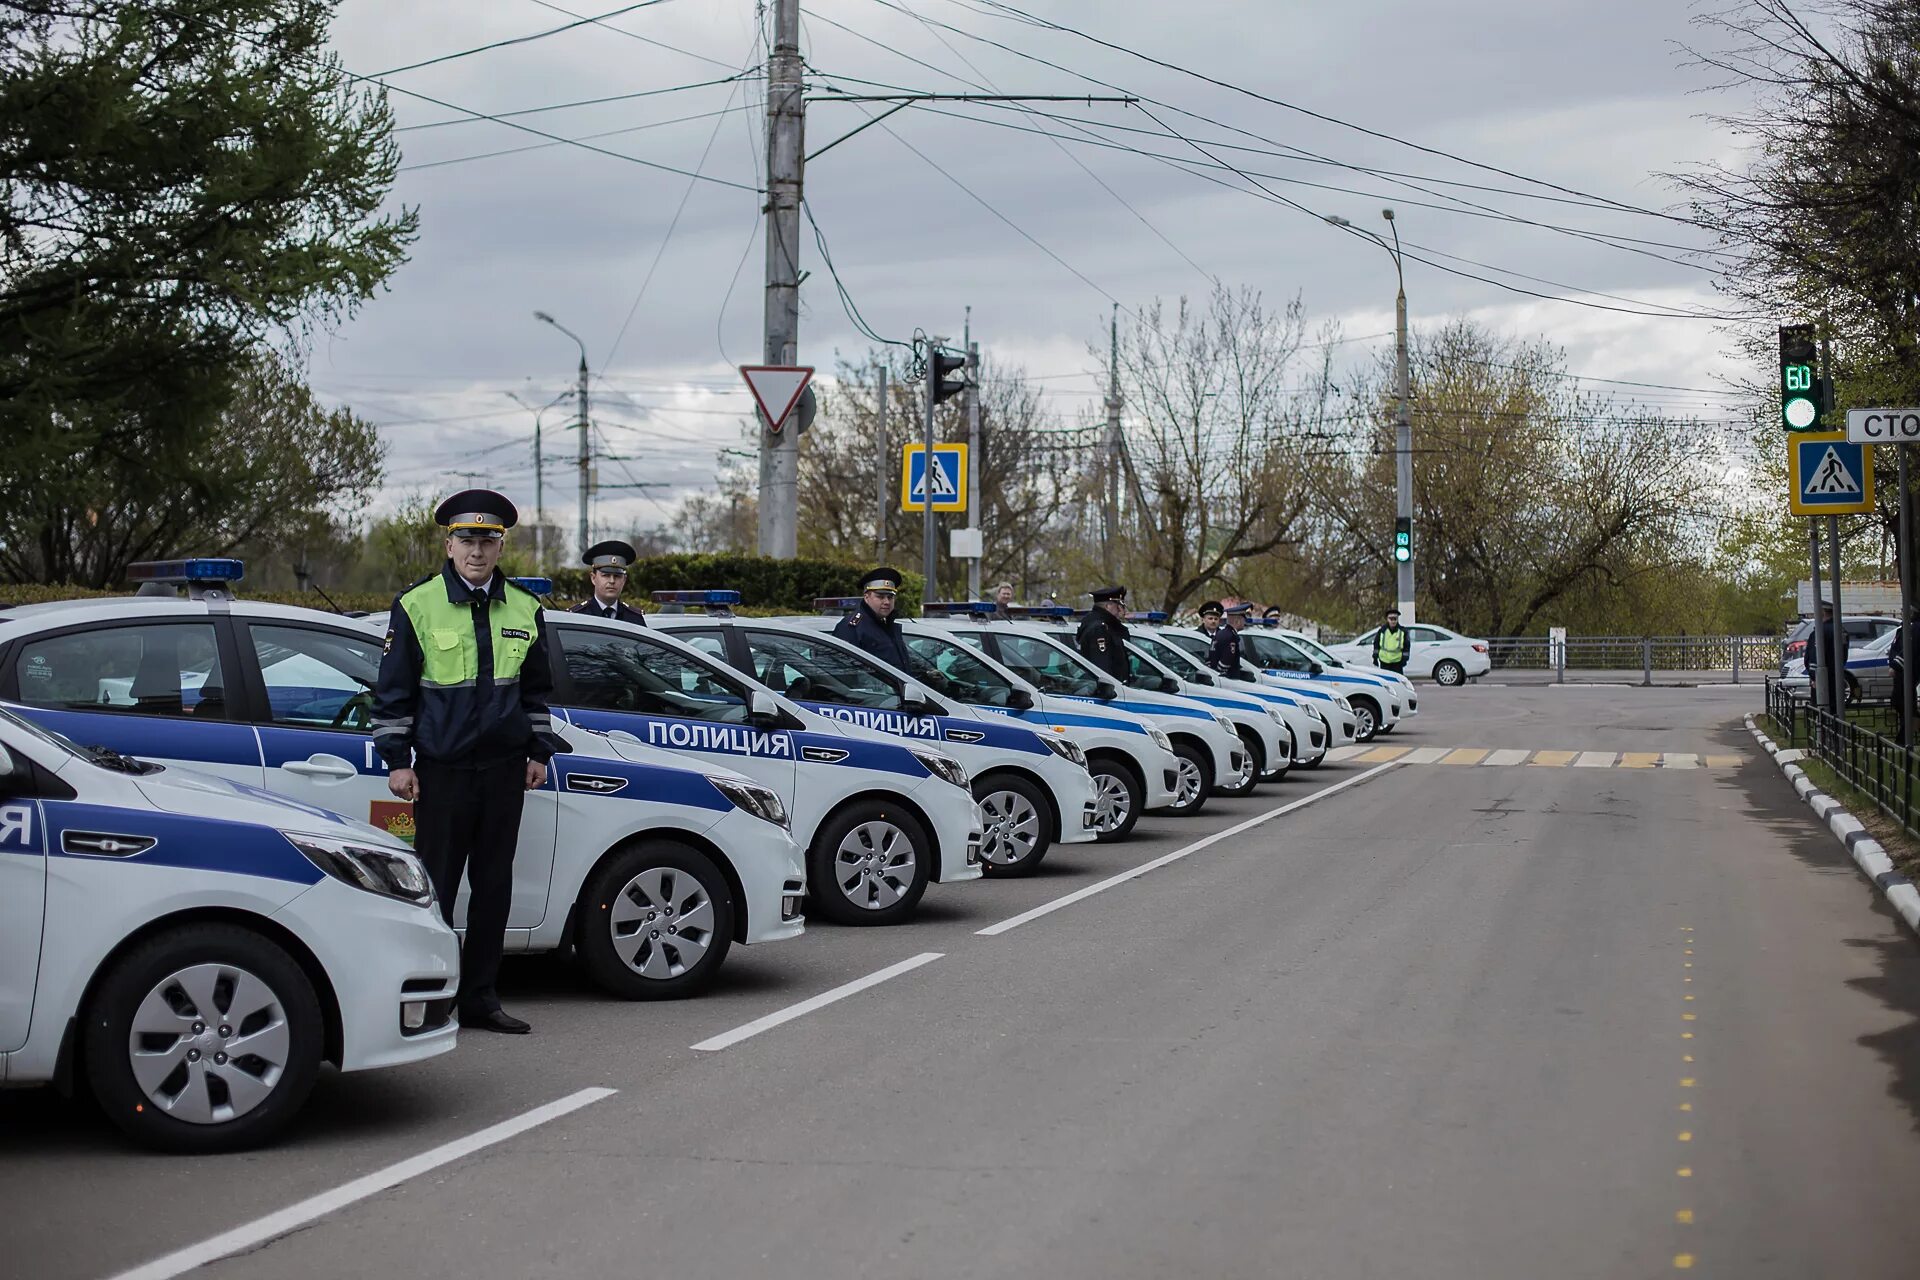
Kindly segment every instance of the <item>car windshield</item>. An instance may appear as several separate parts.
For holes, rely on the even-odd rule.
[[[1000,632],[998,653],[1005,665],[1044,691],[1068,696],[1098,697],[1101,677],[1077,656],[1037,636]],[[972,635],[962,639],[975,640]]]
[[[1326,665],[1342,665],[1341,661],[1316,642],[1299,634],[1288,634],[1284,638],[1298,648],[1303,650]]]
[[[1189,680],[1196,674],[1204,673],[1206,669],[1198,660],[1173,643],[1157,638],[1135,634],[1131,639],[1139,648],[1168,668],[1175,676]]]
[[[1306,672],[1311,670],[1312,660],[1286,639],[1270,634],[1242,633],[1242,647],[1258,665],[1265,667]]]
[[[935,689],[962,703],[1000,707],[1010,706],[1015,687],[976,654],[957,642],[921,632],[908,631],[904,633],[911,665],[911,673]]]
[[[46,729],[24,718],[7,708],[0,706],[0,724],[9,729],[34,738],[53,746],[68,754],[87,760],[95,759],[93,753],[59,733]]]

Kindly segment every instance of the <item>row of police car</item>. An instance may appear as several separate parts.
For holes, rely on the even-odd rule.
[[[995,621],[988,605],[934,605],[902,624],[913,669],[898,670],[828,634],[851,600],[824,600],[816,617],[735,617],[735,591],[661,592],[651,628],[548,610],[554,719],[566,746],[524,808],[507,929],[508,951],[571,953],[587,981],[614,998],[687,997],[711,982],[732,947],[799,937],[808,916],[850,926],[906,923],[931,885],[1030,873],[1056,844],[1123,840],[1146,811],[1182,816],[1320,763],[1331,747],[1392,729],[1418,709],[1410,685],[1393,673],[1341,664],[1290,632],[1247,632],[1247,666],[1228,677],[1206,669],[1206,637],[1151,614],[1132,617],[1131,676],[1120,686],[1073,650],[1071,609],[1032,609]],[[263,1142],[297,1113],[324,1062],[350,1072],[418,1061],[454,1047],[459,945],[410,846],[411,808],[392,799],[369,730],[385,621],[238,598],[238,561],[188,560],[137,566],[138,595],[0,609],[0,1084],[85,1089],[134,1138],[167,1150],[224,1150]]]

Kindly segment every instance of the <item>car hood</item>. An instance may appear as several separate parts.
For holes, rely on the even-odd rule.
[[[388,833],[335,812],[294,800],[260,788],[187,768],[170,766],[158,772],[133,779],[136,789],[155,808],[174,815],[250,823],[281,830],[338,836],[380,846],[401,849],[409,847]]]

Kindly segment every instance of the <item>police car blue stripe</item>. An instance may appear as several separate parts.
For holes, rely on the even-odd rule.
[[[1136,721],[1051,710],[1030,709],[1018,710],[986,704],[974,704],[980,709],[1017,719],[1030,720],[1038,724],[1076,726],[1147,735],[1147,726]]]
[[[257,825],[214,818],[171,814],[64,801],[42,801],[47,828],[46,848],[51,858],[113,862],[129,865],[164,866],[250,876],[308,885],[322,880],[324,874],[293,847],[278,831]],[[67,853],[62,850],[61,834],[70,830],[153,837],[155,844],[144,852],[128,857]]]
[[[643,765],[609,759],[568,756],[558,756],[551,780],[557,787],[565,787],[568,778],[578,775],[595,778],[613,778],[625,783],[619,790],[583,790],[582,794],[602,795],[608,798],[690,807],[725,812],[735,807],[710,782],[705,775],[695,771]]]
[[[1095,699],[1083,699],[1102,705],[1144,716],[1170,716],[1211,720],[1211,714],[1198,709],[1167,703],[1142,702],[1120,699],[1106,701]],[[1061,695],[1071,697],[1076,701],[1084,700],[1070,695]]]
[[[155,716],[134,712],[85,712],[21,705],[16,708],[26,717],[83,745],[101,745],[124,754],[149,758],[188,760],[212,764],[259,766],[261,757],[252,725],[217,720]]]

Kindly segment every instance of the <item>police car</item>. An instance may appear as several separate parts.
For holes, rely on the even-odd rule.
[[[1265,671],[1249,660],[1243,647],[1242,672],[1255,682],[1298,699],[1326,722],[1330,748],[1353,743],[1357,738],[1360,721],[1343,693],[1307,678],[1296,678],[1292,675]],[[1194,628],[1161,627],[1153,633],[1204,664],[1210,651],[1210,638]]]
[[[188,587],[188,596],[78,600],[11,609],[0,615],[0,694],[33,720],[76,741],[171,765],[186,766],[411,837],[412,806],[394,799],[369,733],[371,693],[381,656],[384,622],[232,598],[230,587],[244,571],[236,561],[192,560],[137,567],[130,576],[156,585]],[[555,756],[545,785],[526,796],[504,944],[508,953],[574,948],[595,985],[625,999],[690,996],[713,979],[733,944],[777,941],[803,932],[804,872],[779,794],[739,772],[656,750],[618,749],[602,735],[566,732],[567,751]],[[465,924],[465,887],[456,904],[455,925]]]
[[[1292,751],[1291,734],[1284,716],[1268,705],[1240,695],[1239,691],[1191,680],[1130,643],[1128,689],[1149,693],[1172,694],[1211,708],[1230,722],[1243,747],[1241,768],[1233,781],[1215,786],[1217,793],[1236,797],[1251,792],[1259,781],[1278,781],[1290,768]],[[1125,620],[1132,625],[1162,625],[1168,617],[1163,611],[1129,613]],[[1076,628],[1065,624],[1040,628],[1070,648],[1075,642]]]
[[[810,900],[818,914],[844,924],[892,924],[911,918],[930,882],[953,883],[980,877],[983,827],[966,768],[947,752],[812,712],[659,628],[549,610],[543,619],[554,664],[554,711],[572,725],[626,735],[642,743],[745,773],[775,791],[790,813],[794,838],[805,852]],[[738,591],[656,592],[656,598],[677,608],[733,607]]]
[[[990,716],[1014,720],[1042,732],[1060,732],[1083,748],[1095,790],[1094,826],[1100,842],[1116,841],[1130,834],[1143,810],[1168,806],[1177,795],[1179,762],[1166,735],[1143,717],[1041,692],[1036,687],[982,653],[921,620],[907,619],[899,622],[912,664],[911,674],[932,685],[940,696]],[[830,631],[838,617],[788,618],[790,625],[812,631]],[[991,612],[992,604],[941,606],[948,611]]]
[[[196,1152],[236,1149],[268,1140],[298,1113],[324,1060],[351,1072],[419,1061],[454,1048],[459,944],[438,914],[426,872],[398,839],[333,814],[190,770],[168,769],[71,742],[0,706],[0,1084],[85,1084],[115,1124],[137,1140],[162,1149]]]
[[[1243,658],[1266,674],[1289,681],[1297,687],[1315,686],[1336,691],[1347,700],[1356,719],[1356,736],[1359,741],[1369,741],[1378,733],[1391,730],[1400,721],[1401,707],[1396,684],[1359,673],[1326,666],[1272,628],[1255,623],[1248,626],[1240,635]]]
[[[1418,714],[1418,696],[1412,681],[1406,674],[1374,665],[1370,661],[1371,653],[1359,658],[1335,654],[1316,640],[1298,631],[1281,627],[1274,623],[1253,623],[1264,628],[1268,633],[1280,635],[1323,666],[1347,674],[1384,681],[1389,687],[1388,694],[1400,706],[1399,717],[1401,722]],[[1390,727],[1383,727],[1383,731],[1392,731]]]
[[[1040,688],[1061,697],[1142,715],[1166,733],[1179,760],[1179,783],[1174,801],[1164,811],[1175,817],[1199,813],[1214,788],[1233,785],[1246,767],[1246,753],[1232,722],[1217,711],[1176,695],[1141,689],[1120,689],[1076,651],[1070,640],[1063,643],[1047,632],[1046,624],[1058,625],[1075,613],[1068,605],[1015,608],[1013,622],[992,622],[978,612],[951,613],[942,624],[951,635],[983,651]]]
[[[1288,730],[1290,760],[1285,763],[1311,769],[1319,766],[1330,746],[1327,721],[1304,703],[1302,699],[1250,676],[1245,680],[1228,680],[1209,669],[1202,660],[1160,635],[1156,623],[1132,628],[1128,643],[1190,685],[1211,686],[1237,697],[1251,699],[1277,712]]]
[[[982,866],[988,875],[1024,875],[1038,865],[1052,844],[1095,840],[1095,791],[1082,748],[1059,729],[1016,724],[939,698],[908,674],[835,637],[775,619],[739,619],[723,604],[706,615],[655,615],[654,625],[753,677],[816,714],[901,737],[936,743],[966,766],[983,820]],[[815,603],[837,617],[859,601],[838,598]]]

